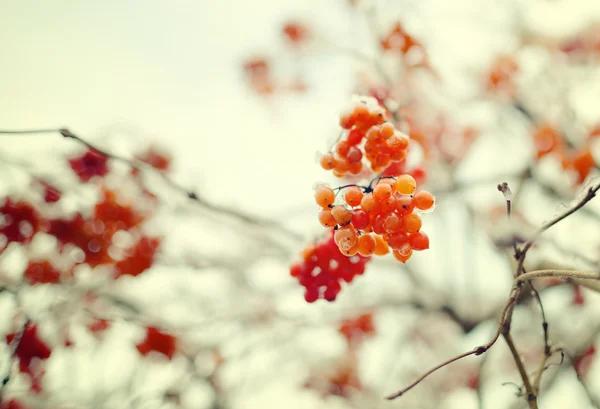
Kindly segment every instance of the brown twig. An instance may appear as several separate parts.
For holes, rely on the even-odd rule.
[[[537,402],[537,396],[535,391],[532,385],[526,370],[522,359],[510,332],[508,331],[502,334],[510,350],[516,365],[524,384],[527,397],[528,404],[531,409],[538,409]]]
[[[596,194],[600,188],[600,183],[597,186],[588,188],[586,195],[573,207],[541,226],[525,244],[519,252],[519,257],[517,269],[517,276],[519,276],[522,272],[526,254],[540,236],[547,230],[559,222],[567,218],[581,208],[596,196]]]

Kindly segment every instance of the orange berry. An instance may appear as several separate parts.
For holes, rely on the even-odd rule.
[[[595,161],[589,148],[577,153],[573,156],[571,165],[576,172],[578,176],[577,183],[582,184],[589,174],[592,169],[596,167]]]
[[[382,236],[378,235],[374,235],[375,241],[375,247],[374,254],[379,255],[384,255],[388,253],[389,253],[389,248],[388,244]]]
[[[349,116],[341,116],[340,119],[340,126],[345,129],[351,129],[355,122],[355,118],[353,116],[347,115]]]
[[[347,173],[349,169],[349,165],[346,159],[337,159],[336,162],[334,169],[337,173],[342,174],[343,174]]]
[[[340,226],[345,226],[349,224],[352,220],[352,212],[348,209],[343,206],[337,205],[339,206],[334,206],[331,210],[331,215]]]
[[[361,201],[361,207],[364,211],[369,212],[370,212],[374,211],[377,206],[377,203],[374,197],[373,193],[368,193],[364,195]]]
[[[337,154],[341,157],[346,157],[348,153],[350,148],[350,144],[346,141],[342,140],[336,144],[336,150]]]
[[[400,133],[396,133],[396,134],[387,139],[386,144],[389,149],[394,152],[403,151],[407,149],[409,145],[410,141],[406,136]]]
[[[392,189],[390,185],[386,183],[378,183],[374,190],[373,191],[373,195],[376,201],[381,202],[382,202],[388,199],[392,194]]]
[[[410,247],[407,248],[411,251],[405,251],[393,250],[393,254],[396,259],[401,262],[404,263],[408,260],[409,260],[412,255],[412,249],[410,249]]]
[[[337,221],[336,220],[331,213],[332,212],[328,209],[323,209],[319,211],[318,215],[318,219],[321,224],[325,227],[333,227],[337,225]]]
[[[361,172],[363,167],[363,166],[362,162],[358,161],[360,162],[349,163],[349,172],[355,175]]]
[[[385,139],[389,138],[390,137],[394,134],[396,130],[393,124],[389,122],[385,122],[387,123],[382,124],[379,132],[381,136]]]
[[[379,204],[379,209],[381,213],[388,214],[393,213],[396,208],[396,203],[397,199],[396,197],[392,195],[386,200],[380,203]]]
[[[410,174],[404,174],[397,177],[395,184],[396,190],[400,193],[404,195],[410,195],[414,193],[416,189],[416,185],[417,185],[415,180]]]
[[[335,202],[335,194],[333,190],[329,187],[323,185],[319,185],[315,190],[315,200],[317,204],[323,208],[327,208]]]
[[[383,227],[387,233],[395,233],[401,230],[402,224],[402,219],[395,214],[391,214],[385,218]]]
[[[397,196],[395,204],[396,210],[400,215],[404,215],[412,212],[415,206],[413,202],[413,198],[409,196]]]
[[[348,251],[356,244],[358,239],[356,230],[350,227],[343,227],[336,230],[334,234],[334,240],[338,247],[342,251]]]
[[[369,128],[370,129],[366,132],[367,142],[372,141],[374,141],[380,138],[380,128],[379,126],[376,126]]]
[[[359,206],[364,195],[363,194],[362,189],[357,186],[353,186],[348,188],[347,189],[345,193],[345,200],[347,204],[353,207]]]
[[[376,240],[372,235],[368,234],[364,234],[358,237],[358,253],[364,257],[370,256],[374,253],[376,245]]]
[[[355,107],[354,112],[353,112],[356,117],[357,121],[362,122],[363,122],[368,119],[370,115],[369,110],[366,105],[359,105]]]
[[[432,208],[435,202],[435,199],[432,194],[425,190],[421,190],[414,195],[412,199],[414,206],[421,210],[428,210]]]
[[[319,162],[320,162],[320,166],[325,170],[330,170],[334,169],[337,163],[337,161],[334,156],[333,154],[329,153],[322,155]]]
[[[383,178],[377,183],[382,183],[389,184],[392,189],[392,194],[396,192],[395,180],[391,178],[387,177]]]
[[[410,233],[414,233],[419,231],[422,226],[422,221],[418,214],[410,213],[402,217],[402,230]]]

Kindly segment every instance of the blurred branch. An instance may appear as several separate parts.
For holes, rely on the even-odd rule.
[[[515,284],[521,283],[538,278],[547,277],[551,277],[571,279],[599,280],[600,280],[600,273],[590,272],[586,272],[567,270],[537,270],[539,271],[528,272],[521,275],[515,279]]]
[[[203,208],[212,212],[233,218],[252,225],[275,228],[295,240],[298,241],[302,239],[301,235],[286,228],[274,221],[243,213],[237,210],[214,204],[194,191],[189,190],[176,182],[163,172],[161,172],[141,161],[126,158],[115,154],[101,148],[65,128],[55,129],[9,130],[0,130],[0,134],[32,134],[59,133],[65,138],[72,139],[90,149],[108,158],[125,164],[133,169],[140,171],[153,172],[157,175],[170,187],[193,201]]]

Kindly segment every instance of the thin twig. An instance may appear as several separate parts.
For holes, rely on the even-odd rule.
[[[547,230],[559,222],[565,219],[587,204],[591,200],[596,196],[596,194],[600,188],[600,183],[597,186],[589,188],[585,196],[573,207],[569,209],[560,215],[546,223],[536,231],[533,235],[525,244],[520,253],[526,253],[540,236]]]
[[[477,356],[481,355],[491,348],[498,339],[501,333],[507,316],[513,304],[516,300],[515,293],[515,286],[511,291],[509,298],[501,313],[496,332],[490,341],[486,344],[474,348],[473,350],[463,353],[451,358],[427,371],[411,384],[392,395],[389,396],[385,399],[392,400],[398,398],[408,391],[413,388],[430,375],[442,368],[454,362],[471,355],[475,355]]]
[[[502,334],[510,350],[518,370],[524,383],[525,388],[527,396],[527,399],[530,409],[538,409],[537,402],[537,396],[535,390],[534,390],[528,375],[521,357],[519,353],[513,338],[509,331]]]

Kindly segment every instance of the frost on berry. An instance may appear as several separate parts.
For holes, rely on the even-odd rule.
[[[35,375],[31,366],[32,361],[37,358],[38,359],[44,360],[49,358],[52,352],[51,348],[42,340],[39,337],[37,330],[37,325],[33,324],[27,324],[15,352],[15,356],[18,360],[20,372],[27,373],[31,375]],[[11,343],[20,333],[12,333],[6,336],[7,343]]]
[[[73,158],[68,161],[72,169],[78,176],[82,182],[87,182],[92,178],[96,176],[103,177],[109,172],[108,163],[108,158],[104,155],[96,151],[89,149],[86,153],[81,156]]]
[[[153,327],[148,327],[146,330],[146,338],[141,342],[135,346],[141,355],[145,356],[152,352],[160,353],[170,359],[173,357],[176,351],[176,339],[174,336],[160,330],[160,329]]]
[[[6,238],[3,241],[7,244],[14,242],[25,244],[31,242],[33,235],[39,230],[40,222],[40,216],[38,212],[33,206],[26,202],[22,201],[14,201],[9,198],[0,206],[0,234]],[[0,253],[5,249],[1,248]]]

